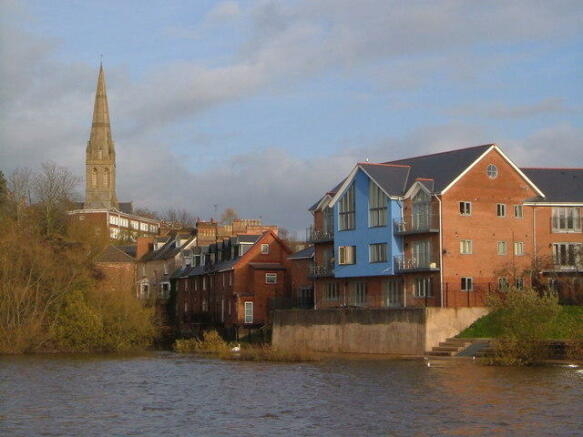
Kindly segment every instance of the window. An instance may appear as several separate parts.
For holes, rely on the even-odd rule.
[[[582,243],[553,243],[553,254],[554,264],[560,266],[576,267],[581,261],[582,249]]]
[[[204,297],[203,296],[202,303],[202,310],[203,312],[207,312],[208,310],[208,302],[206,298]]]
[[[147,232],[148,230],[148,225],[149,224],[141,222],[143,223],[140,223],[140,230],[143,231]]]
[[[574,207],[555,207],[552,211],[552,228],[553,232],[582,232],[581,219],[581,209]]]
[[[368,296],[367,283],[365,282],[357,282],[353,284],[353,305],[365,305],[367,302],[367,294]]]
[[[169,298],[170,294],[170,283],[166,282],[162,283],[161,284],[160,297],[164,299],[165,299]],[[188,290],[188,284],[186,281],[185,286],[186,290]]]
[[[499,278],[498,279],[498,286],[500,290],[505,291],[508,289],[509,285],[508,279],[505,277],[501,277]]]
[[[276,284],[277,282],[277,273],[266,273],[265,276],[265,283],[268,284]]]
[[[521,205],[514,205],[514,217],[517,218],[523,218],[523,206]]]
[[[339,299],[339,290],[338,283],[336,282],[327,282],[326,285],[324,297],[326,301],[338,301]]]
[[[498,171],[497,167],[493,164],[489,164],[487,168],[487,174],[490,179],[495,179],[498,175]]]
[[[518,289],[523,289],[524,287],[524,279],[522,278],[516,278],[515,281],[515,287]]]
[[[461,291],[473,291],[473,278],[471,277],[462,277],[461,280]]]
[[[473,253],[472,240],[460,240],[460,253],[463,254],[471,254]]]
[[[140,298],[149,298],[149,284],[145,283],[142,283],[140,289]]]
[[[385,282],[384,293],[385,293],[383,301],[384,306],[391,307],[397,307],[402,306],[402,298],[401,300],[402,292],[402,285],[403,283],[401,279],[390,279]]]
[[[418,298],[430,297],[432,296],[431,289],[431,277],[420,277],[415,279],[414,284],[414,296]]]
[[[505,241],[498,241],[497,244],[497,254],[500,255],[506,255],[507,253],[507,246]]]
[[[524,242],[514,242],[514,255],[520,256],[524,255]]]
[[[202,290],[206,290],[206,277],[203,277],[202,280]]]
[[[378,186],[378,185],[371,180],[369,180],[369,227],[379,227],[387,225],[387,197],[383,191]]]
[[[104,169],[103,178],[103,183],[104,187],[109,187],[110,181],[110,172],[108,168]]]
[[[378,243],[369,245],[369,259],[370,263],[378,263],[387,261],[387,243]]]
[[[248,302],[244,302],[244,323],[247,324],[252,324],[253,322],[253,302],[252,302],[246,301]]]
[[[339,231],[354,229],[355,227],[355,203],[354,184],[350,184],[352,185],[348,188],[339,202]]]
[[[497,216],[500,217],[505,217],[506,215],[506,205],[504,204],[499,203],[498,205],[497,203]]]
[[[471,214],[471,202],[465,201],[460,201],[459,204],[460,215],[466,216],[470,216]]]
[[[98,182],[97,179],[97,169],[95,168],[93,168],[91,172],[91,185],[94,187],[96,187]]]
[[[338,248],[339,254],[339,262],[337,262],[341,265],[355,264],[355,255],[356,247],[354,246],[341,246]]]
[[[269,244],[261,244],[261,254],[269,254],[269,248],[270,250]]]

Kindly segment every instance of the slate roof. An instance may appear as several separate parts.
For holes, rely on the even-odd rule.
[[[168,240],[160,249],[149,252],[142,257],[140,261],[148,261],[169,259],[175,256],[179,253],[181,247],[185,246],[189,243],[196,237],[190,236],[186,242],[182,245],[177,245],[176,239],[170,236]]]
[[[583,202],[583,169],[564,169],[542,168],[522,168],[521,169],[530,180],[545,194],[544,198],[539,197],[532,200],[543,202]]]
[[[111,246],[106,247],[102,253],[97,256],[96,262],[113,263],[131,263],[135,262],[135,258],[131,256],[119,247],[110,245]]]
[[[254,243],[258,241],[261,237],[261,235],[246,235],[242,234],[237,236],[237,242],[240,243]]]
[[[486,144],[472,147],[448,151],[415,157],[385,162],[384,164],[390,164],[407,165],[411,167],[404,189],[400,194],[404,194],[413,184],[417,178],[423,178],[434,179],[434,192],[440,192],[445,188],[470,165],[487,150],[494,144]]]
[[[314,246],[310,246],[308,247],[292,254],[287,258],[290,260],[309,259],[314,257]]]
[[[384,164],[360,163],[361,168],[372,177],[381,188],[389,195],[402,195],[406,190],[408,176],[411,170],[411,167],[403,165]]]

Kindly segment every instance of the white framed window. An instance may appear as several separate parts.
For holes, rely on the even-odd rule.
[[[369,263],[379,263],[387,261],[387,243],[377,243],[369,245]]]
[[[506,255],[507,253],[507,245],[505,241],[498,241],[497,244],[497,254],[500,255]]]
[[[518,289],[523,289],[524,287],[524,278],[516,278],[515,281],[515,287]]]
[[[383,302],[384,307],[397,307],[402,306],[403,285],[403,281],[398,278],[393,278],[385,281],[383,291],[384,291]]]
[[[487,168],[487,174],[490,179],[495,179],[498,175],[498,170],[495,164],[489,164]]]
[[[523,218],[523,205],[515,205],[513,206],[514,212],[514,217],[517,218]]]
[[[143,231],[147,232],[148,230],[148,225],[149,224],[141,222],[143,223],[140,223],[140,230]]]
[[[505,277],[499,277],[498,280],[498,286],[500,290],[505,291],[509,288],[509,283],[507,278]]]
[[[245,301],[247,302],[244,302],[244,323],[247,324],[252,324],[253,322],[253,302],[249,301]]]
[[[473,291],[473,278],[471,277],[462,277],[461,280],[461,291]]]
[[[514,242],[514,255],[519,256],[520,256],[524,255],[524,242]]]
[[[170,297],[170,283],[168,282],[164,282],[160,284],[161,289],[160,290],[160,297],[164,299],[166,299]],[[186,291],[188,291],[188,284],[186,281],[185,286]]]
[[[327,282],[325,286],[324,300],[329,301],[338,301],[340,296],[339,291],[338,283],[336,282]]]
[[[467,201],[460,201],[459,204],[459,209],[460,215],[465,216],[470,216],[472,210],[471,205],[472,207],[471,202]]]
[[[368,297],[368,292],[367,283],[363,281],[353,283],[352,290],[353,297],[352,302],[355,305],[366,305]]]
[[[126,218],[120,218],[120,224],[122,227],[126,227],[126,229],[129,225],[129,220]]]
[[[355,193],[354,184],[353,182],[346,191],[342,197],[339,202],[339,231],[347,230],[355,229]]]
[[[265,283],[268,284],[276,284],[277,282],[277,273],[266,273],[265,276]]]
[[[496,212],[498,217],[505,217],[506,215],[506,204],[500,203],[499,202],[496,206]]]
[[[581,263],[581,258],[583,255],[583,245],[580,243],[568,243],[553,243],[553,256],[554,264],[560,266],[571,267],[575,267]]]
[[[269,244],[261,244],[261,254],[269,254],[270,249]]]
[[[355,264],[355,259],[356,246],[339,246],[338,251],[338,265],[344,265]]]
[[[378,185],[371,180],[369,180],[369,227],[381,227],[387,225],[387,197],[383,191],[378,186]]]
[[[119,237],[120,229],[118,228],[110,228],[110,237],[114,239],[120,238]]]
[[[131,223],[131,228],[134,229],[138,230],[139,228],[139,222],[134,220],[132,220]]]
[[[575,207],[554,207],[552,210],[552,228],[553,232],[563,233],[578,232],[582,232],[581,208]]]
[[[418,298],[430,297],[432,296],[431,283],[431,277],[419,277],[415,278],[414,285],[414,296]]]
[[[463,239],[465,240],[460,240],[460,253],[463,254],[472,254],[473,252],[473,247],[472,240]]]

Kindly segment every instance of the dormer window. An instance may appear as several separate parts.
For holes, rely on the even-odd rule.
[[[269,254],[269,244],[261,244],[261,254],[265,255],[268,254]]]

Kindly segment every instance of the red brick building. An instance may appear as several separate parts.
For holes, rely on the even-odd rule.
[[[279,299],[286,299],[290,297],[289,257],[290,251],[272,230],[259,235],[239,235],[208,246],[198,246],[193,252],[193,265],[186,265],[173,274],[176,293],[176,316],[180,332],[191,332],[201,325],[207,327],[213,325],[237,329],[242,327],[249,328],[256,328],[270,322],[270,311]]]
[[[315,246],[314,265],[310,273],[315,282],[315,301],[318,308],[348,305],[376,307],[442,306],[447,307],[484,305],[488,291],[505,290],[508,286],[547,285],[559,288],[564,301],[576,301],[582,298],[582,255],[583,169],[520,169],[495,145],[486,145],[376,164],[359,162],[341,184],[328,192],[310,209],[314,216],[314,224],[308,235]]]

